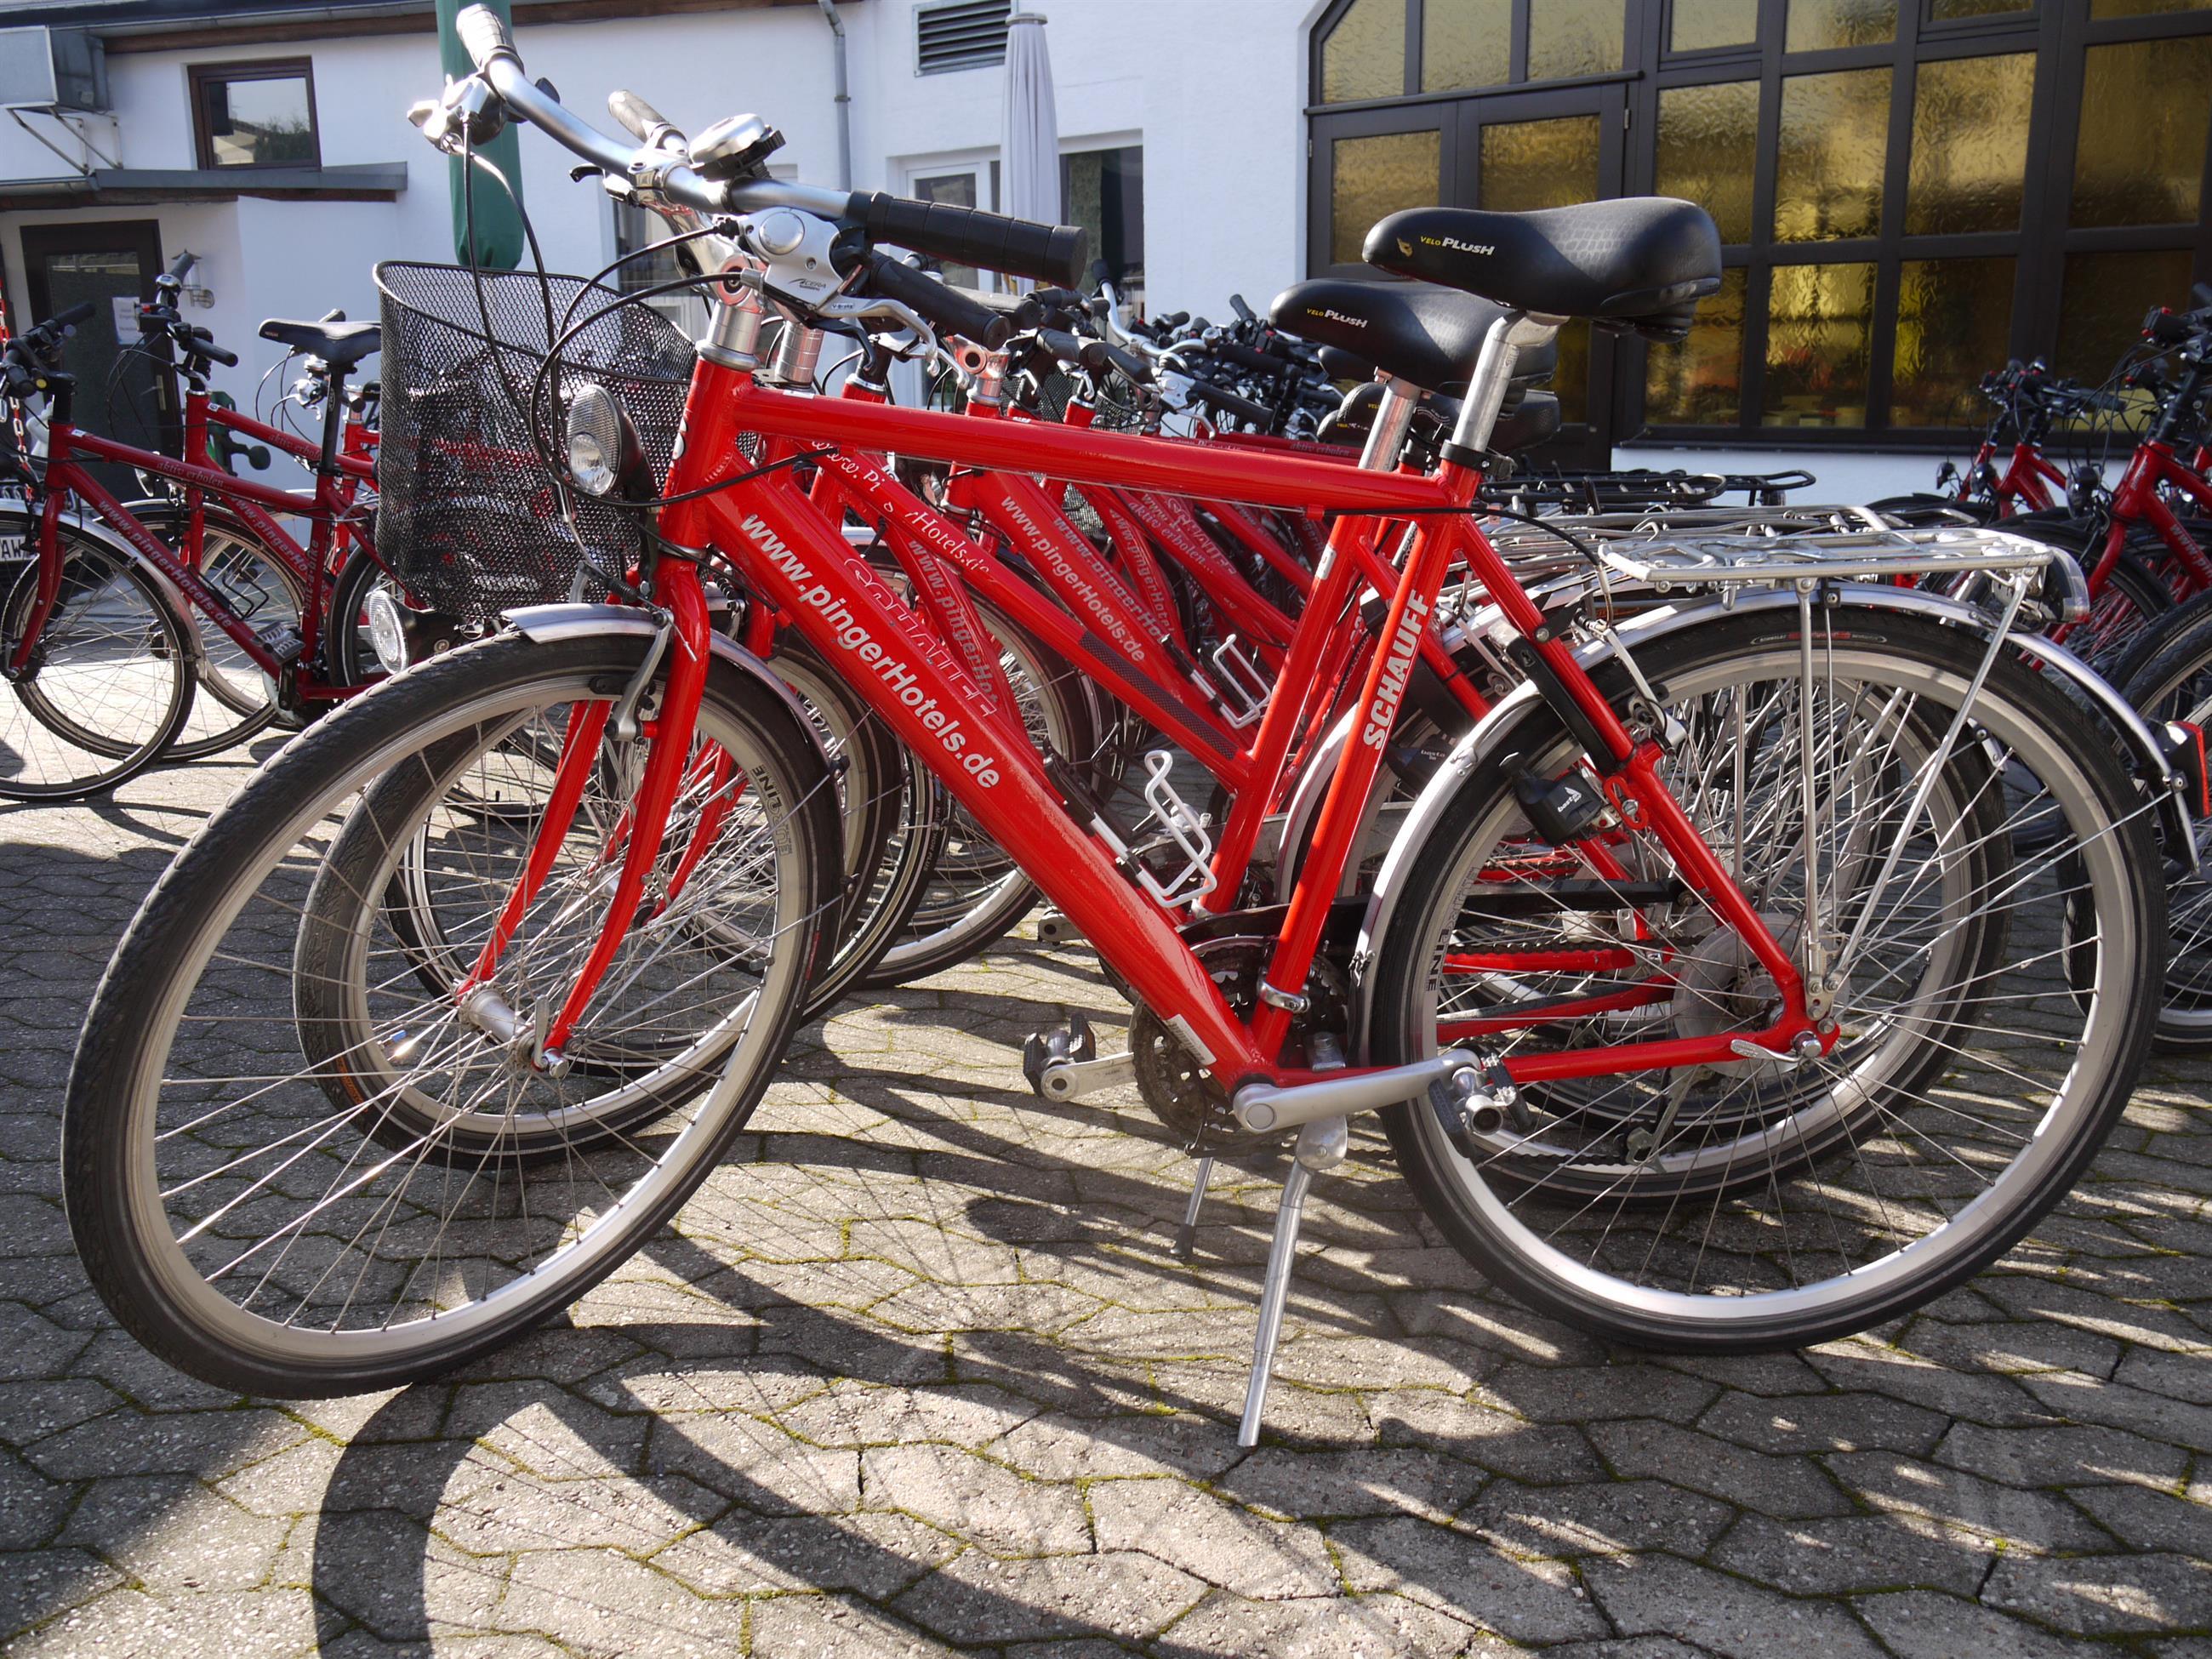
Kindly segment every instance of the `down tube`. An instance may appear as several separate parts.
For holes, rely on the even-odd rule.
[[[1145,1003],[1167,1018],[1185,1016],[1225,1083],[1273,1073],[1164,913],[1123,879],[1105,850],[1068,817],[1032,751],[1007,749],[983,711],[980,694],[950,649],[913,616],[787,480],[778,476],[705,498],[714,541],[866,701],[1133,986]]]

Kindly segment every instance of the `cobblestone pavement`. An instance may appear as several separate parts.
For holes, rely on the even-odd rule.
[[[85,1003],[114,937],[169,853],[243,774],[209,764],[142,780],[97,808],[0,809],[0,1637],[22,1655],[732,1653],[860,1656],[982,1648],[1018,1656],[1546,1654],[1595,1659],[1730,1656],[2212,1655],[2212,1127],[2200,1073],[2166,1067],[2145,1087],[2084,1192],[2003,1267],[1899,1326],[1798,1355],[1707,1364],[1620,1358],[1489,1293],[1421,1221],[1372,1134],[1316,1191],[1266,1445],[1240,1454],[1233,1432],[1279,1160],[1261,1158],[1219,1182],[1194,1266],[1168,1253],[1190,1166],[1127,1109],[1044,1108],[1020,1085],[1015,1044],[1064,1006],[1085,1009],[1108,1035],[1125,1012],[1075,953],[1028,945],[811,1030],[741,1151],[665,1236],[555,1328],[452,1380],[366,1399],[299,1405],[222,1395],[167,1371],[112,1328],[77,1271],[56,1194],[56,1102]]]

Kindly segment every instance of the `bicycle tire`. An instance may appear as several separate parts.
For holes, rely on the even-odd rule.
[[[1425,1210],[1454,1246],[1515,1298],[1613,1342],[1681,1352],[1729,1352],[1797,1346],[1840,1335],[1905,1313],[1984,1268],[2024,1235],[2073,1185],[2123,1109],[2152,1036],[2164,897],[2155,881],[2149,806],[2090,719],[2040,676],[2010,657],[1995,664],[1977,709],[1978,744],[2002,744],[2006,764],[1982,762],[2004,790],[2009,823],[2021,769],[2045,787],[2084,839],[2061,853],[2035,852],[2021,888],[2055,883],[2058,910],[2031,920],[2058,932],[2016,966],[2057,976],[2027,1024],[2069,1006],[2081,1009],[2085,1035],[2047,1109],[2029,1099],[2008,1122],[2026,1150],[1954,1212],[1928,1198],[1939,1218],[1923,1237],[1885,1250],[1869,1243],[1868,1261],[1800,1286],[1797,1252],[1823,1247],[1817,1231],[1729,1217],[1717,1230],[1743,1285],[1725,1285],[1716,1264],[1710,1294],[1693,1288],[1707,1265],[1705,1243],[1669,1238],[1680,1203],[1649,1188],[1600,1216],[1589,1199],[1566,1220],[1544,1218],[1545,1195],[1491,1182],[1451,1144],[1436,1112],[1419,1101],[1383,1115],[1400,1164]],[[1539,707],[1478,758],[1433,833],[1407,854],[1406,902],[1378,944],[1370,1059],[1389,1065],[1434,1050],[1435,964],[1448,906],[1457,913],[1460,867],[1513,833],[1515,755],[1545,756],[1568,744],[1553,716]],[[1831,671],[1936,698],[1960,696],[1976,655],[1954,630],[1889,612],[1828,618]],[[1796,674],[1796,623],[1769,615],[1729,618],[1638,650],[1642,667],[1674,699],[1697,695],[1699,675]],[[1906,1018],[1871,1015],[1855,1035],[1848,983],[1838,994],[1847,1054],[1895,1054],[1900,1079],[1909,1078],[1915,1040]],[[1850,1135],[1802,1166],[1786,1134],[1771,1140],[1772,1212],[1783,1211],[1782,1185],[1834,1163],[1843,1146],[1861,1175],[1874,1134],[1863,1116]],[[1892,1092],[1882,1072],[1837,1083],[1826,1106],[1839,1121],[1880,1105],[1885,1135],[1922,1097]],[[2012,1030],[2008,979],[1951,981],[1974,988],[1940,1032]],[[1693,1289],[1666,1291],[1603,1266],[1642,1248],[1638,1273],[1686,1263]],[[1897,1218],[1845,1195],[1822,1213],[1872,1234]],[[1952,919],[1938,908],[1916,954],[1936,955]],[[1988,1133],[1963,1142],[1978,1159],[1996,1160]],[[1927,1193],[1964,1179],[1939,1161]],[[1651,1160],[1624,1135],[1620,1160]],[[1971,950],[1950,970],[1984,975]],[[1604,689],[1624,703],[1628,690],[1616,672]],[[1996,1066],[2038,1066],[2023,1048]],[[1763,1240],[1771,1258],[1735,1264]],[[1776,1287],[1786,1238],[1789,1286]],[[1692,975],[1693,954],[1675,971]],[[1978,903],[2008,899],[2009,887]]]
[[[56,800],[80,798],[113,788],[161,759],[190,716],[194,688],[193,653],[186,629],[164,589],[132,557],[64,521],[58,526],[63,565],[62,595],[43,632],[27,676],[11,677],[0,708],[0,799]],[[38,563],[34,558],[16,568],[0,602],[0,661],[12,660],[36,596]],[[104,703],[98,690],[119,667],[131,673],[137,708],[128,714]]]
[[[719,1073],[687,1117],[659,1121],[665,1144],[636,1123],[581,1152],[585,1200],[576,1200],[578,1154],[535,1175],[520,1135],[477,1162],[382,1152],[356,1181],[344,1147],[376,1146],[364,1103],[331,1108],[332,1079],[311,1062],[271,1081],[285,1060],[269,1036],[298,1028],[288,1002],[299,981],[295,893],[316,875],[320,843],[401,769],[494,742],[519,713],[618,696],[647,648],[636,635],[603,635],[539,644],[509,632],[455,651],[353,701],[291,743],[192,838],[141,907],[94,996],[64,1101],[62,1166],[71,1232],[93,1285],[125,1328],[164,1361],[218,1387],[289,1397],[328,1396],[403,1384],[439,1374],[510,1340],[596,1285],[667,1220],[724,1155],[766,1089],[797,1020],[817,950],[836,850],[834,796],[816,743],[779,696],[735,667],[712,667],[702,726],[746,769],[772,859],[756,988],[703,1030],[694,1060]],[[570,1112],[565,1082],[551,1073],[506,1074],[501,1042],[453,1024],[450,1066],[562,1103],[538,1114],[550,1124]],[[478,1295],[445,1251],[459,1204],[410,1188],[422,1168],[469,1194],[491,1182],[478,1232],[453,1235],[453,1258],[476,1267]],[[349,1204],[370,1179],[398,1182],[392,1212],[412,1205],[397,1241],[371,1207],[349,1243]],[[433,1062],[400,1027],[378,1035],[382,1065],[427,1077]],[[264,1122],[286,1161],[283,1187],[235,1149]],[[202,1265],[242,1244],[247,1261],[283,1240],[283,1249],[245,1270],[246,1287]],[[356,1304],[365,1284],[395,1304],[382,1321]],[[512,1249],[519,1215],[523,1244],[544,1238],[544,1256]],[[358,1275],[330,1280],[369,1241]],[[336,1166],[321,1199],[309,1187],[316,1169]],[[303,1262],[283,1266],[300,1238],[313,1237]],[[337,945],[344,929],[333,926],[307,948]],[[483,1112],[456,1084],[457,1113]],[[559,1206],[578,1204],[573,1238]],[[416,1221],[444,1216],[434,1240]],[[615,1201],[592,1202],[593,1177]],[[282,1227],[272,1211],[305,1206]],[[450,988],[423,1001],[453,1006]],[[331,1327],[303,1328],[306,1310]]]

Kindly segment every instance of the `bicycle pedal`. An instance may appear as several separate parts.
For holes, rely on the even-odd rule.
[[[1057,911],[1048,911],[1039,919],[1037,925],[1037,939],[1041,944],[1054,946],[1079,943],[1085,938],[1082,931],[1070,918]]]
[[[1024,1042],[1022,1072],[1038,1097],[1063,1100],[1074,1097],[1064,1085],[1056,1093],[1051,1085],[1068,1069],[1097,1060],[1097,1040],[1086,1018],[1079,1012],[1071,1012],[1066,1029],[1032,1034]]]
[[[306,647],[304,639],[289,623],[276,623],[256,631],[255,637],[282,667],[294,666],[304,654]]]

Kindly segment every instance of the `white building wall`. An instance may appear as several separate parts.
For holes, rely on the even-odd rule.
[[[1143,144],[1147,289],[1152,307],[1225,317],[1233,291],[1261,308],[1303,269],[1306,167],[1303,100],[1306,37],[1318,0],[1023,0],[1046,13],[1063,151]],[[254,337],[268,315],[375,314],[372,267],[380,258],[452,259],[448,167],[404,121],[405,109],[443,84],[434,37],[425,33],[253,46],[112,54],[109,61],[124,167],[186,169],[195,165],[187,86],[189,64],[304,55],[313,58],[323,164],[405,163],[409,186],[393,203],[266,201],[0,213],[0,252],[15,315],[26,303],[20,229],[33,223],[155,218],[167,259],[186,246],[204,256],[192,280],[214,294],[212,309],[194,314],[246,360],[216,382],[246,404],[275,351]],[[627,86],[693,133],[727,113],[756,112],[786,134],[776,172],[834,185],[837,159],[831,32],[817,9],[791,7],[521,27],[518,43],[532,75],[550,78],[571,107],[613,131],[604,96]],[[914,177],[954,160],[988,161],[999,145],[1003,71],[998,67],[925,76],[915,70],[915,0],[846,0],[854,187],[904,191]],[[568,154],[526,128],[520,143],[525,197],[550,270],[589,273],[612,258],[611,216],[601,190],[568,179]],[[1927,485],[1935,464],[1924,456],[1623,447],[1620,464],[1766,472],[1809,459],[1825,499],[1860,501]],[[0,179],[52,176],[61,163],[0,122]]]

